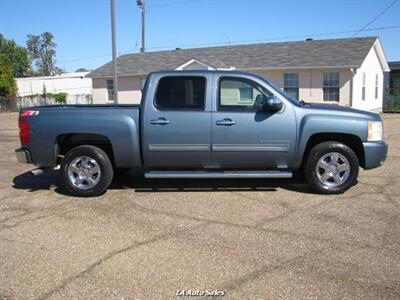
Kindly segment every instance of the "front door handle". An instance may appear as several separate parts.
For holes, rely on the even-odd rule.
[[[216,121],[216,125],[223,126],[231,126],[236,124],[236,122],[229,118],[225,118],[222,120],[218,120]]]
[[[161,118],[151,120],[150,123],[156,125],[166,125],[170,123],[170,121],[165,118],[161,117]]]

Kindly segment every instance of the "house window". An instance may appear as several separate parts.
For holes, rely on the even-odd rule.
[[[253,87],[247,83],[243,82],[238,82],[239,84],[239,102],[253,102]]]
[[[362,100],[365,101],[366,97],[366,74],[364,71],[362,74]]]
[[[204,77],[196,76],[168,76],[160,79],[155,96],[155,106],[161,110],[203,110],[205,106],[205,98],[206,80]]]
[[[339,72],[328,72],[323,74],[323,100],[326,101],[339,101],[340,88],[339,83]]]
[[[378,99],[378,89],[379,85],[378,80],[378,74],[376,74],[375,79],[375,99]]]
[[[107,80],[107,87],[108,101],[114,101],[114,87],[113,80]]]
[[[299,99],[299,78],[298,73],[284,73],[284,91],[291,96],[296,99]]]

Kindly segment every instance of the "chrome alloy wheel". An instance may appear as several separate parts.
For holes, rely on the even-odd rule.
[[[347,158],[343,155],[337,152],[331,152],[322,156],[318,161],[316,168],[316,173],[319,180],[322,184],[328,187],[336,187],[340,185],[345,182],[348,178],[350,174],[350,164]]]
[[[100,179],[101,175],[101,171],[99,166],[96,160],[87,156],[79,156],[70,163],[68,167],[68,178],[72,185],[79,189],[86,190],[90,189],[97,185]]]

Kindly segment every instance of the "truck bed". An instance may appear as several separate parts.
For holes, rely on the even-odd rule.
[[[26,110],[31,109],[33,110],[38,109],[42,110],[43,109],[59,109],[80,108],[139,108],[141,104],[58,104],[54,105],[38,106],[26,107],[20,110]]]
[[[87,136],[89,134],[99,139],[108,141],[112,146],[112,154],[115,158],[115,165],[120,166],[134,167],[142,165],[141,158],[139,120],[139,105],[125,104],[118,105],[108,104],[102,105],[62,105],[40,106],[28,108],[24,108],[21,112],[28,110],[33,110],[39,113],[23,117],[29,122],[30,142],[21,145],[30,151],[33,163],[39,166],[53,166],[57,164],[57,156],[59,153],[59,144],[66,136],[71,137]]]

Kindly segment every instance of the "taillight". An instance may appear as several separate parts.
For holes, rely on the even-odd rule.
[[[35,110],[26,110],[22,111],[19,117],[20,140],[21,142],[22,143],[29,143],[30,141],[29,123],[28,122],[26,118],[27,117],[31,117],[39,115],[39,111]]]
[[[29,143],[30,141],[29,123],[28,122],[25,117],[20,116],[19,119],[19,127],[20,131],[19,136],[20,134],[20,139],[21,143]]]

